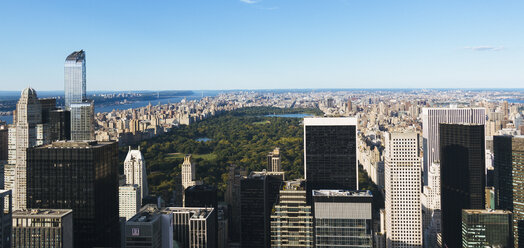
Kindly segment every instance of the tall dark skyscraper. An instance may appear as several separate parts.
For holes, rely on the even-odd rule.
[[[494,181],[496,193],[496,203],[497,209],[509,210],[513,211],[513,196],[512,155],[512,136],[493,136],[493,143],[494,159],[493,159],[495,174]]]
[[[484,209],[485,199],[485,156],[484,125],[468,124],[439,124],[440,142],[441,182],[442,233],[443,243],[450,247],[461,247],[461,217],[463,209]]]
[[[304,149],[305,177],[308,189],[334,189],[355,190],[358,188],[358,177],[356,153],[356,132],[357,118],[338,117],[340,118],[304,118]]]
[[[61,141],[28,149],[27,174],[27,204],[28,208],[67,209],[73,209],[74,241],[74,247],[118,247],[120,242],[119,224],[118,195],[118,148],[115,142],[69,142]]]
[[[50,121],[49,122],[49,140],[53,141],[62,140],[70,140],[71,136],[70,111],[58,109],[50,111],[49,116]]]
[[[270,219],[273,206],[278,200],[278,194],[282,183],[284,179],[284,172],[252,172],[248,177],[241,180],[241,241],[242,247],[260,248],[267,247],[269,248],[271,244],[270,225]]]

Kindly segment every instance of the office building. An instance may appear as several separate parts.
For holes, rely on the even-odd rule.
[[[85,100],[82,102],[75,102],[70,104],[71,128],[71,140],[80,141],[95,140],[94,133],[94,102],[91,100]]]
[[[184,192],[185,196],[185,207],[211,207],[216,209],[218,208],[217,189],[216,187],[209,185],[202,184],[200,185],[196,185],[188,187]]]
[[[0,202],[1,206],[0,213],[0,248],[10,248],[12,245],[11,241],[12,229],[12,194],[11,190],[0,190]]]
[[[513,212],[512,225],[515,247],[522,246],[524,237],[524,196],[523,192],[524,184],[524,136],[494,136],[494,154],[495,182],[496,196],[498,200],[497,207],[499,209],[508,210]]]
[[[81,51],[76,51],[72,53],[66,58],[64,66],[64,78],[65,100],[65,105],[67,110],[70,110],[72,103],[79,103],[86,99],[86,66],[85,53],[82,49]]]
[[[277,147],[271,152],[267,155],[267,171],[274,172],[278,172],[282,171],[281,165],[280,148]]]
[[[327,190],[314,190],[312,193],[315,228],[315,247],[319,248],[338,247],[360,247],[373,248],[373,243],[372,203],[373,197],[370,191]]]
[[[124,172],[126,184],[131,185],[138,185],[140,188],[140,203],[143,198],[148,196],[148,187],[146,169],[146,162],[141,152],[139,147],[135,150],[130,148],[129,146],[129,150],[126,156],[124,163]]]
[[[70,111],[60,109],[56,109],[49,112],[49,141],[67,140],[71,140],[71,118]]]
[[[336,118],[304,118],[304,157],[305,171],[304,173],[308,189],[343,189],[354,190],[358,189],[358,171],[356,149],[356,132],[357,118],[338,117]]]
[[[127,220],[134,216],[140,209],[142,201],[141,192],[140,186],[135,184],[131,185],[127,185],[119,186],[119,217]]]
[[[26,170],[27,148],[45,143],[44,125],[42,123],[42,107],[35,90],[31,88],[27,88],[22,91],[21,96],[16,106],[16,110],[13,124],[9,126],[8,157],[9,166],[6,166],[8,171],[4,174],[5,180],[5,189],[12,190],[13,196],[13,206],[14,210],[26,208],[26,181],[27,183]]]
[[[87,142],[61,141],[28,149],[28,208],[58,209],[73,209],[74,247],[92,247],[96,246],[115,247],[120,245],[118,198],[118,147],[116,142]]]
[[[154,248],[173,247],[173,215],[170,213],[164,213],[155,206],[153,205],[147,205],[125,223],[124,237],[125,247],[128,248]]]
[[[423,242],[422,227],[421,192],[421,160],[419,152],[419,138],[418,134],[413,132],[399,133],[386,133],[385,140],[385,178],[386,238],[387,247],[422,247]]]
[[[284,176],[284,172],[269,172],[263,171],[261,172],[252,172],[248,177],[241,180],[241,219],[241,241],[242,247],[270,247],[271,243],[270,226],[270,218],[273,206],[278,199],[278,195]]]
[[[216,237],[217,223],[216,210],[213,208],[199,208],[177,207],[169,207],[161,210],[164,214],[169,213],[173,215],[173,240],[177,243],[178,247],[191,248],[217,248]]]
[[[229,206],[229,219],[230,227],[229,232],[230,240],[234,242],[240,241],[240,229],[241,223],[240,219],[241,215],[241,187],[241,179],[247,176],[247,171],[243,168],[236,165],[230,165],[228,169],[228,182],[225,194],[224,195],[225,201]]]
[[[279,193],[279,200],[274,206],[274,211],[271,215],[271,247],[313,247],[313,218],[311,206],[306,204],[306,197],[305,180],[297,180],[295,181],[289,181],[285,182]]]
[[[440,139],[441,189],[442,240],[447,247],[461,247],[461,237],[460,222],[462,213],[462,209],[483,209],[485,204],[484,194],[485,186],[485,158],[484,125],[470,124],[440,124]]]
[[[511,212],[506,210],[463,209],[462,212],[462,247],[468,248],[485,247],[512,247],[511,216]]]
[[[485,124],[486,120],[486,110],[483,108],[461,108],[451,107],[449,108],[423,108],[422,111],[423,145],[423,162],[424,184],[427,185],[428,181],[427,172],[431,163],[440,160],[439,129],[439,124],[442,123],[454,124],[463,123]]]
[[[12,243],[13,247],[29,247],[52,248],[73,248],[73,212],[69,209],[29,209],[27,210],[18,210],[13,212],[12,219]]]
[[[441,198],[440,189],[441,191],[440,182],[440,163],[433,162],[430,167],[428,173],[428,185],[423,187],[423,192],[421,197],[423,224],[424,241],[425,247],[434,247],[428,244],[436,244],[436,234],[440,233],[440,212],[441,206],[440,202]],[[435,214],[437,210],[439,213]]]

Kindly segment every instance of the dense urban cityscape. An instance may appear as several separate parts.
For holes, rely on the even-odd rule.
[[[64,67],[64,97],[39,98],[37,90],[30,87],[23,89],[13,111],[11,124],[0,122],[0,152],[3,208],[0,236],[3,247],[520,247],[524,233],[524,135],[524,91],[488,89],[358,89],[229,91],[165,104],[158,103],[130,109],[116,108],[109,112],[95,112],[95,102],[86,95],[86,52],[80,49],[66,57]]]

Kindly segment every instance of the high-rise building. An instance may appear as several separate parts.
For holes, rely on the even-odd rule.
[[[270,226],[270,218],[273,206],[278,199],[278,195],[284,176],[284,172],[269,172],[264,171],[260,172],[252,172],[248,177],[241,180],[241,241],[242,247],[270,247],[271,243]]]
[[[439,131],[439,123],[446,123],[451,124],[466,123],[485,124],[486,120],[486,110],[483,108],[423,108],[422,111],[423,145],[423,166],[424,184],[427,185],[428,181],[427,172],[431,163],[440,160]]]
[[[12,229],[12,190],[0,190],[0,202],[1,206],[0,211],[0,248],[10,248],[12,245],[11,241]],[[17,246],[12,246],[15,247]]]
[[[196,176],[196,172],[195,165],[191,160],[191,154],[187,154],[184,158],[184,162],[181,166],[182,181],[182,185],[184,190],[189,187],[195,185]]]
[[[188,187],[184,192],[185,196],[185,207],[211,207],[217,209],[218,207],[217,188],[210,185],[202,184],[200,185],[196,185]]]
[[[0,161],[7,161],[8,159],[8,126],[4,123],[0,122]]]
[[[148,196],[148,187],[146,169],[146,162],[140,150],[139,146],[138,149],[134,150],[129,147],[129,150],[126,156],[124,163],[124,173],[126,181],[126,184],[131,185],[138,185],[140,188],[140,203],[143,197]]]
[[[12,234],[12,243],[13,247],[30,247],[53,248],[66,248],[73,247],[73,214],[71,209],[29,209],[27,210],[20,210],[14,211],[12,216],[13,218],[12,223],[13,227]]]
[[[67,140],[71,140],[71,118],[70,111],[59,109],[51,110],[49,114],[49,141]]]
[[[434,244],[436,244],[436,235],[441,232],[440,227],[440,215],[441,203],[440,205],[441,198],[440,189],[441,191],[440,182],[440,163],[433,162],[431,165],[428,172],[428,185],[423,187],[423,192],[421,198],[422,207],[423,225],[424,241],[425,247],[433,247]],[[433,213],[436,211],[440,212],[437,214]]]
[[[279,199],[274,207],[274,211],[271,215],[271,247],[313,247],[313,218],[311,206],[306,203],[306,197],[305,180],[286,181],[279,193]]]
[[[14,122],[9,128],[8,157],[10,165],[6,166],[7,170],[5,174],[5,189],[12,189],[13,197],[13,209],[22,209],[26,208],[26,184],[27,180],[26,173],[26,168],[27,148],[42,144],[46,142],[44,132],[44,126],[42,123],[42,107],[35,90],[31,88],[27,88],[22,91],[21,96],[17,104],[15,113]]]
[[[85,100],[81,102],[74,102],[70,104],[71,128],[71,140],[80,141],[94,140],[94,104],[93,100]]]
[[[304,151],[305,177],[308,189],[341,189],[356,190],[358,187],[358,181],[356,133],[357,118],[338,117],[336,118],[304,118]]]
[[[81,51],[76,51],[72,53],[66,58],[64,68],[64,78],[65,100],[65,105],[67,110],[69,110],[72,103],[79,103],[86,99],[86,66],[85,53],[82,49]]]
[[[338,247],[361,247],[369,248],[373,247],[372,201],[373,197],[370,191],[325,190],[313,190],[312,194],[314,218],[315,247],[319,248]]]
[[[494,136],[494,157],[496,198],[498,198],[497,208],[512,211],[513,213],[512,225],[515,247],[521,247],[524,242],[524,196],[523,192],[524,184],[524,136]]]
[[[399,133],[386,133],[385,140],[385,189],[386,193],[385,197],[386,219],[386,239],[387,247],[422,247],[423,242],[422,227],[421,194],[421,160],[419,152],[419,138],[418,134],[413,132]]]
[[[447,247],[461,247],[461,241],[460,218],[461,220],[462,209],[483,209],[485,202],[484,196],[485,184],[485,158],[484,125],[470,124],[440,124],[439,133],[440,137],[441,187],[442,240]]]
[[[511,212],[504,210],[464,209],[462,212],[462,247],[466,248],[487,247],[512,247],[511,222]]]
[[[139,248],[154,248],[173,247],[173,215],[170,213],[165,213],[160,210],[154,205],[147,205],[125,223],[124,237],[125,247],[132,248],[134,247]]]
[[[271,152],[267,155],[267,171],[274,172],[278,172],[282,171],[281,164],[280,149],[277,147]]]
[[[96,246],[111,247],[120,246],[118,198],[118,147],[116,142],[87,142],[61,141],[28,149],[28,198],[28,208],[65,209],[73,209],[74,241],[74,247],[92,247]]]
[[[132,185],[127,185],[119,186],[119,217],[127,220],[134,216],[141,208],[141,199],[142,199],[140,191],[140,186],[134,184]]]
[[[228,182],[226,190],[224,197],[226,202],[230,208],[229,214],[230,228],[229,232],[230,236],[230,240],[234,242],[240,241],[240,233],[241,219],[240,221],[241,213],[241,187],[241,179],[247,176],[247,171],[243,168],[236,165],[232,165],[229,167],[228,178]]]
[[[216,213],[216,209],[212,208],[198,208],[176,207],[169,207],[161,210],[164,214],[169,213],[173,214],[173,240],[177,243],[178,247],[189,248],[217,248],[216,239],[217,221]]]

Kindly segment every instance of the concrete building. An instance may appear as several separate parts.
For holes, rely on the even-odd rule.
[[[313,190],[312,195],[315,227],[314,228],[314,240],[316,248],[341,247],[360,247],[373,248],[373,243],[372,204],[373,197],[370,191],[325,190]]]
[[[30,247],[53,248],[73,248],[73,211],[69,209],[29,209],[27,210],[18,210],[13,212],[12,219],[12,247]]]
[[[423,242],[421,200],[421,159],[419,153],[419,137],[417,133],[411,132],[404,133],[386,133],[385,140],[385,189],[386,193],[385,197],[386,219],[386,242],[388,248],[399,247],[422,247]]]
[[[279,200],[274,206],[274,211],[271,215],[271,247],[313,247],[313,218],[311,206],[306,203],[306,198],[305,180],[286,181],[279,192]]]
[[[356,134],[357,118],[341,117],[339,118],[304,118],[304,173],[309,193],[311,189],[343,189],[354,190],[358,189],[358,175]]]
[[[119,217],[127,220],[134,216],[141,208],[141,200],[142,198],[140,193],[141,189],[138,185],[134,184],[135,185],[127,185],[119,186]]]
[[[184,157],[184,161],[182,165],[181,164],[182,184],[184,190],[187,188],[196,184],[196,170],[195,165],[191,160],[191,154],[189,154]]]
[[[423,145],[423,156],[424,154],[423,162],[424,184],[427,185],[428,181],[427,172],[432,162],[440,160],[439,129],[439,124],[442,123],[454,124],[461,123],[471,123],[484,125],[486,121],[486,108],[458,108],[454,107],[452,108],[423,108],[422,111]]]
[[[199,208],[177,207],[170,207],[162,209],[162,213],[171,213],[173,216],[173,239],[179,247],[186,248],[217,248],[216,237],[217,223],[216,210],[213,208]]]
[[[511,212],[504,210],[464,209],[462,212],[462,247],[466,248],[487,247],[512,247],[513,245],[512,241]]]
[[[11,248],[12,244],[11,242],[12,228],[12,190],[0,190],[0,204],[2,204],[0,210],[0,248]]]
[[[242,247],[270,247],[271,243],[271,236],[270,219],[273,207],[278,200],[278,196],[284,176],[284,172],[269,172],[263,171],[261,172],[252,172],[248,177],[241,180],[241,227],[241,241]]]
[[[126,181],[126,184],[131,185],[136,185],[140,187],[140,202],[142,202],[142,198],[147,197],[149,192],[148,191],[147,175],[146,166],[146,162],[140,150],[140,146],[138,149],[134,150],[129,147],[129,150],[126,156],[124,163],[124,173]]]
[[[74,241],[74,247],[115,247],[120,245],[118,190],[118,145],[114,142],[99,142],[94,141],[88,142],[61,141],[28,149],[28,183],[27,187],[29,208],[55,209],[73,209]]]
[[[423,222],[424,240],[424,247],[433,247],[436,243],[436,235],[441,232],[440,227],[440,213],[435,214],[436,211],[440,212],[441,206],[440,202],[441,198],[440,190],[441,192],[440,179],[440,163],[433,162],[430,167],[428,173],[428,185],[423,187],[423,192],[421,197],[422,209]]]
[[[484,125],[470,124],[440,124],[440,138],[441,186],[441,204],[442,226],[442,236],[443,244],[449,247],[461,247],[461,221],[462,209],[483,209],[485,204],[485,158]]]
[[[281,165],[280,148],[277,147],[271,152],[267,155],[267,171],[274,172],[278,172],[282,171]]]
[[[125,247],[128,248],[156,248],[173,247],[173,214],[163,212],[153,205],[146,205],[134,216],[125,223],[124,237]]]

